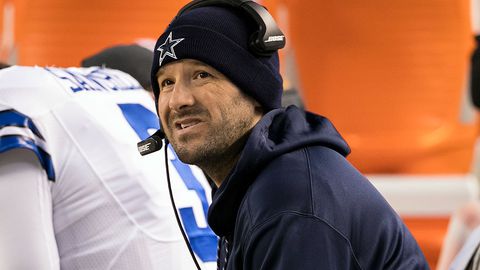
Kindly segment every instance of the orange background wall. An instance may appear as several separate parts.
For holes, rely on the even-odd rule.
[[[25,65],[42,65],[71,66],[78,65],[81,59],[107,46],[120,43],[130,43],[139,38],[157,38],[180,7],[189,1],[162,1],[140,0],[133,1],[121,0],[114,1],[108,0],[87,1],[81,0],[13,0],[16,6],[18,30],[17,41],[19,58],[17,63]]]
[[[327,116],[333,121],[352,148],[351,161],[364,173],[456,174],[469,172],[474,142],[477,133],[476,120],[462,121],[460,116],[469,56],[472,46],[469,11],[469,0],[369,0],[365,1],[345,0],[338,1],[322,0],[264,0],[263,2],[276,17],[283,9],[281,24],[287,34],[288,47],[282,54],[282,70],[288,82],[293,81],[301,91],[308,109]],[[112,44],[129,43],[139,38],[157,38],[180,7],[189,1],[115,0],[84,1],[80,0],[0,0],[0,7],[7,2],[15,5],[15,40],[18,65],[33,65],[77,66],[82,58]],[[423,219],[403,217],[419,242],[433,268],[436,262],[448,217],[430,217]],[[297,65],[285,67],[287,57],[294,58],[290,63]],[[8,52],[0,51],[0,60],[5,60]],[[297,71],[298,78],[291,78],[291,70]]]
[[[352,147],[351,161],[364,173],[463,173],[469,171],[474,139],[476,135],[475,121],[461,122],[460,117],[466,76],[472,45],[472,34],[470,25],[469,0],[416,0],[322,1],[276,0],[280,4],[287,6],[290,14],[289,40],[294,49],[304,97],[307,108],[330,117]]]

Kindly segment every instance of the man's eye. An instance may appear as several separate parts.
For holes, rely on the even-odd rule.
[[[197,79],[201,79],[209,77],[211,77],[211,74],[207,72],[199,72],[196,76]]]
[[[166,87],[173,84],[174,82],[172,80],[166,79],[161,82],[161,87],[163,87],[161,88]]]

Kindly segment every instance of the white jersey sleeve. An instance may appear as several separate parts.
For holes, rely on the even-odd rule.
[[[31,150],[15,149],[0,154],[0,214],[1,218],[0,227],[0,269],[26,269],[51,270],[60,269],[59,259],[52,221],[52,204],[49,183],[46,173],[38,161],[38,157]]]
[[[15,110],[4,105],[0,104],[0,153],[6,152],[6,151],[19,148],[31,150],[33,154],[35,154],[50,180],[54,180],[55,175],[51,158],[49,153],[45,149],[45,142],[43,137],[39,130],[33,122],[31,118]]]

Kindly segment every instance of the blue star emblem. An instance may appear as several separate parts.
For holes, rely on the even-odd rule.
[[[160,67],[162,63],[166,56],[169,56],[175,59],[177,59],[177,57],[174,50],[174,47],[184,40],[184,38],[174,39],[172,39],[172,33],[171,31],[169,35],[167,38],[164,43],[157,48],[157,51],[160,51],[159,64]]]

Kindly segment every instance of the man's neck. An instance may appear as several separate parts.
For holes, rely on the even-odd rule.
[[[228,160],[223,159],[220,163],[219,161],[215,162],[211,162],[210,161],[208,165],[199,165],[206,174],[213,180],[217,187],[221,187],[220,186],[227,177],[238,161],[240,155],[237,155],[237,156]]]
[[[238,140],[225,151],[220,154],[205,160],[201,164],[197,164],[215,183],[218,188],[222,184],[229,174],[235,167],[239,159],[244,147],[249,134],[248,133]]]

